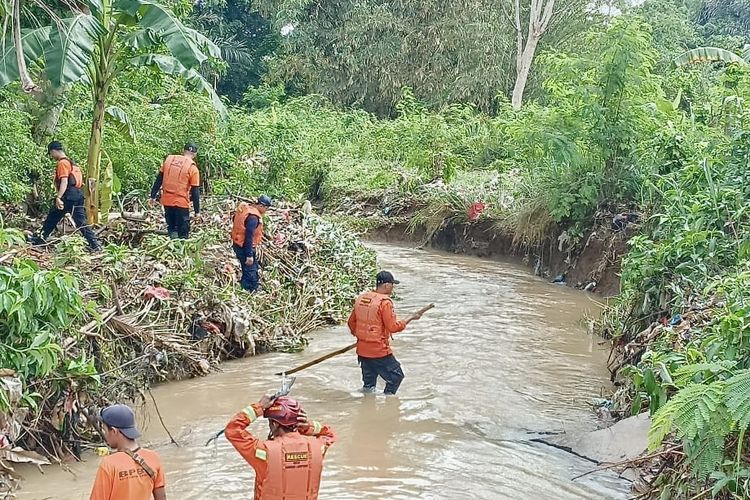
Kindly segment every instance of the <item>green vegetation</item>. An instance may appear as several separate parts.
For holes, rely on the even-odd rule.
[[[30,250],[21,231],[0,227],[0,326],[4,334],[0,338],[0,416],[18,424],[1,435],[18,445],[63,460],[69,453],[80,455],[81,443],[97,442],[96,430],[84,416],[95,415],[98,408],[110,401],[139,401],[151,382],[204,375],[223,360],[270,351],[299,351],[307,344],[307,332],[343,321],[355,296],[371,282],[375,267],[375,255],[348,232],[320,218],[291,207],[267,215],[263,291],[252,295],[238,288],[233,251],[225,240],[231,224],[223,209],[232,201],[208,198],[204,209],[212,217],[200,225],[189,240],[172,240],[155,233],[154,224],[160,224],[160,216],[137,224],[121,220],[110,222],[104,237],[110,241],[100,256],[86,255],[82,238],[77,235],[62,240],[51,253]]]
[[[518,1],[500,8],[493,2],[364,2],[263,0],[257,3],[231,2],[170,3],[169,9],[147,2],[114,2],[109,6],[116,19],[93,22],[97,9],[85,16],[97,36],[76,36],[87,58],[109,53],[101,72],[82,79],[88,58],[76,66],[75,78],[55,79],[49,72],[69,59],[48,52],[31,54],[27,76],[41,85],[33,91],[13,61],[14,50],[4,51],[6,82],[22,78],[0,90],[0,200],[7,203],[27,202],[32,209],[47,203],[51,165],[43,160],[44,143],[52,136],[64,142],[78,162],[101,162],[118,207],[141,207],[161,160],[190,140],[197,142],[204,190],[208,194],[250,196],[264,190],[279,200],[320,202],[362,231],[399,216],[430,234],[447,222],[482,222],[509,236],[524,250],[555,245],[562,234],[579,251],[596,224],[626,209],[640,214],[637,234],[628,229],[630,251],[622,263],[621,294],[609,303],[598,328],[615,341],[615,411],[620,417],[646,410],[653,414],[652,447],[682,448],[684,455],[670,455],[652,485],[666,497],[693,497],[713,493],[736,498],[750,495],[746,431],[750,417],[747,392],[750,261],[750,72],[745,45],[750,42],[748,2],[652,0],[618,13],[597,4],[575,2],[557,12],[535,47],[522,101],[511,99],[529,36],[526,28],[547,2]],[[16,370],[33,369],[36,377],[74,369],[91,381],[90,358],[80,353],[62,363],[57,344],[88,312],[85,299],[56,306],[76,285],[57,271],[3,261],[3,286],[12,291],[1,303],[6,334],[3,362]],[[25,37],[35,29],[54,40],[49,16],[17,3],[13,11]],[[190,250],[150,236],[137,254],[188,257]],[[207,286],[198,262],[167,279],[174,288]],[[222,117],[219,102],[185,84],[193,81],[211,94],[214,88],[234,103]],[[112,300],[109,280],[123,279],[114,271],[95,287],[104,303]],[[23,302],[28,286],[47,282],[50,295]],[[110,246],[107,255],[115,263],[134,256],[122,247]],[[91,128],[94,102],[98,113],[113,126]],[[181,27],[182,43],[164,26]],[[70,252],[57,255],[59,265],[70,264]],[[351,254],[352,249],[327,247],[325,252]],[[163,65],[171,52],[182,64]],[[347,261],[339,268],[351,273],[355,263]],[[75,238],[60,245],[75,252]],[[12,241],[18,234],[7,229],[2,236]],[[351,293],[353,283],[334,283]],[[28,393],[24,405],[34,405],[33,393]]]

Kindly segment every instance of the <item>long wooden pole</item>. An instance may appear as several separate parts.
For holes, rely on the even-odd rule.
[[[283,374],[289,375],[318,364],[326,360],[344,353],[356,347],[357,343],[356,342],[345,347],[329,353],[285,372],[279,372],[274,375],[279,376]],[[415,313],[418,316],[420,316],[429,310],[434,308],[434,304],[429,304]]]
[[[299,366],[289,371],[276,373],[275,375],[279,375],[285,374],[289,375],[297,372],[320,363],[335,356],[342,354],[356,347],[357,343],[356,342],[352,344],[345,347],[332,352]]]

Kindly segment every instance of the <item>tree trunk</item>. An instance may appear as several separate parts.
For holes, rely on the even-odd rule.
[[[517,73],[516,80],[512,95],[512,108],[517,111],[521,109],[524,92],[539,39],[533,35],[528,38],[524,49],[517,64]]]
[[[34,83],[29,74],[24,55],[21,34],[20,18],[21,8],[21,0],[14,0],[13,5],[13,36],[18,69],[19,75],[23,90],[34,95],[38,101],[41,97],[41,89]]]
[[[524,92],[537,47],[540,40],[547,29],[552,18],[555,0],[531,0],[529,7],[529,18],[525,44],[520,20],[521,16],[520,0],[514,0],[514,25],[517,37],[517,53],[516,64],[517,74],[511,101],[513,109],[517,111],[521,109]]]
[[[68,86],[57,88],[47,84],[43,90],[43,97],[40,102],[41,110],[37,117],[37,121],[33,128],[33,136],[36,143],[42,144],[51,137],[54,136],[60,116],[64,108],[65,102],[63,98]]]
[[[95,83],[94,96],[95,101],[94,106],[92,123],[87,156],[86,171],[87,178],[85,191],[87,216],[89,224],[94,224],[99,222],[99,192],[98,185],[100,174],[99,170],[102,144],[104,123],[107,92],[107,82],[106,78],[97,78]]]

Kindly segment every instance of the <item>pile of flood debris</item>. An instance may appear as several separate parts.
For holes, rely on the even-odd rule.
[[[248,293],[238,286],[240,271],[229,237],[236,200],[211,198],[205,200],[203,215],[192,221],[193,231],[189,240],[169,240],[159,210],[113,214],[97,232],[105,247],[102,253],[90,254],[78,234],[67,234],[51,241],[48,247],[30,247],[15,237],[0,237],[0,266],[9,270],[33,268],[35,273],[62,271],[71,277],[83,307],[65,331],[52,332],[56,365],[48,376],[37,378],[14,366],[0,366],[0,456],[0,491],[13,489],[13,461],[65,461],[80,456],[81,450],[100,440],[96,417],[100,407],[113,401],[140,401],[151,382],[203,375],[216,368],[221,360],[280,350],[301,350],[307,342],[305,334],[316,328],[342,322],[357,294],[369,286],[375,271],[375,253],[361,245],[353,234],[313,214],[307,205],[300,207],[283,204],[265,215],[265,237],[259,257],[262,264],[260,292]],[[0,323],[14,320],[9,309],[0,306]],[[30,230],[40,221],[30,221]]]

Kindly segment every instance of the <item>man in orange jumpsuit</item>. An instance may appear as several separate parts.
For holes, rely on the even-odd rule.
[[[200,215],[200,176],[195,160],[198,149],[195,144],[190,143],[185,145],[182,155],[169,155],[164,161],[152,187],[150,204],[155,204],[160,189],[162,193],[161,198],[169,237],[185,239],[189,237],[190,227],[189,205],[192,200],[195,216]]]
[[[362,294],[356,299],[353,310],[348,320],[348,326],[352,335],[357,338],[356,350],[361,368],[364,392],[374,392],[378,376],[386,382],[384,394],[395,395],[404,377],[401,366],[394,356],[389,342],[392,334],[403,331],[410,322],[421,318],[421,314],[416,313],[403,320],[398,320],[393,308],[392,295],[395,284],[400,284],[389,271],[381,271],[376,277],[376,289]]]
[[[323,462],[327,449],[335,442],[335,435],[330,428],[314,421],[308,421],[306,415],[296,400],[284,396],[274,399],[265,395],[259,402],[251,405],[235,415],[225,428],[225,436],[229,441],[255,471],[255,500],[274,500],[281,499],[314,500],[318,498]],[[269,420],[269,440],[261,440],[245,429],[261,415]]]
[[[136,427],[133,411],[127,406],[118,404],[105,408],[101,411],[100,418],[103,424],[105,440],[109,446],[117,451],[103,459],[100,463],[89,500],[152,500],[166,500],[165,477],[160,458],[156,452],[138,447],[136,440],[140,435]]]

